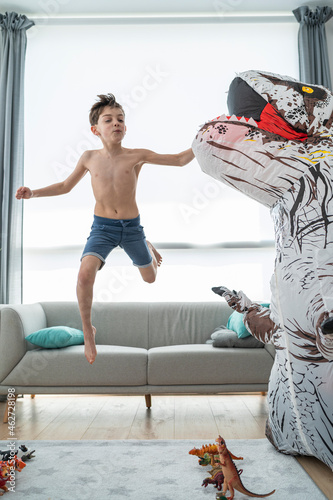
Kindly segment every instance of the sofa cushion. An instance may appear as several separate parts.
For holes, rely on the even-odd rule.
[[[223,326],[215,329],[211,336],[211,342],[214,347],[220,347],[249,348],[264,348],[264,344],[255,338],[251,335],[244,338],[239,338],[236,332],[230,330]]]
[[[226,303],[207,302],[201,303],[187,303],[166,303],[151,303],[149,306],[149,348],[161,347],[168,345],[191,344],[201,344],[206,342],[214,328],[226,322],[232,310]]]
[[[94,302],[92,310],[92,322],[96,329],[96,345],[115,345],[148,349],[148,326],[149,322],[148,315],[149,303],[114,303]],[[79,309],[77,303],[71,302],[42,302],[41,304],[45,312],[48,327],[59,325],[58,323],[79,329],[83,329]]]
[[[27,352],[23,358],[1,384],[12,386],[86,386],[139,386],[147,384],[147,350],[138,348],[104,345],[106,346],[97,346],[97,356],[94,364],[90,366],[84,355],[84,346],[71,346],[64,349],[36,349]]]
[[[72,328],[65,326],[59,326],[55,327],[45,328],[32,333],[26,337],[25,337],[27,341],[33,344],[43,348],[58,348],[67,347],[71,345],[79,345],[84,343],[84,339],[83,332],[80,330]]]
[[[267,383],[272,365],[272,356],[264,349],[252,349],[250,354],[248,348],[216,348],[208,344],[187,344],[189,345],[169,346],[153,348],[148,351],[148,383],[152,385],[180,385],[245,384],[256,384]]]

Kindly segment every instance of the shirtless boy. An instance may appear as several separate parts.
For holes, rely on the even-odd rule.
[[[89,116],[92,133],[101,139],[104,148],[84,152],[73,172],[64,181],[33,191],[27,187],[20,187],[16,194],[16,199],[26,199],[67,194],[89,171],[95,200],[94,219],[91,232],[83,251],[77,284],[77,295],[84,335],[85,355],[89,363],[93,363],[97,354],[95,342],[96,330],[91,321],[91,315],[93,296],[93,288],[97,271],[103,267],[107,256],[116,246],[121,246],[130,257],[139,270],[144,281],[151,283],[156,279],[157,267],[161,264],[162,258],[153,245],[146,240],[140,221],[139,211],[136,202],[136,188],[139,174],[144,163],[175,166],[184,166],[194,158],[193,151],[189,149],[178,154],[160,154],[144,149],[130,149],[122,147],[122,141],[126,132],[124,111],[112,94],[98,95],[99,99],[92,107]]]

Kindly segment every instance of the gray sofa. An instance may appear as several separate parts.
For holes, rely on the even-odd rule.
[[[0,310],[0,395],[14,389],[16,394],[142,394],[146,396],[147,407],[151,406],[151,394],[190,394],[213,394],[227,392],[266,392],[274,356],[274,348],[260,343],[254,348],[248,348],[246,342],[240,343],[240,347],[215,347],[208,342],[212,333],[220,325],[226,325],[232,310],[222,299],[220,302],[192,303],[95,303],[93,307],[93,323],[97,328],[96,341],[98,354],[95,363],[91,365],[85,360],[83,344],[57,349],[43,349],[30,344],[24,337],[37,330],[56,325],[68,326],[81,329],[81,322],[78,307],[75,302],[48,302],[25,305],[2,306]]]

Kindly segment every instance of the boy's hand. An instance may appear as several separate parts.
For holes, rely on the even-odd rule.
[[[30,199],[33,195],[33,193],[31,189],[23,186],[19,188],[16,193],[16,197],[18,200],[23,199]]]

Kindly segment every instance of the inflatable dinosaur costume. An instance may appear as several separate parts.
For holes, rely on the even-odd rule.
[[[244,322],[254,337],[265,343],[274,343],[276,355],[270,378],[268,395],[269,407],[266,435],[280,451],[289,454],[314,455],[333,469],[333,94],[322,86],[304,84],[292,78],[258,71],[240,73],[231,83],[228,96],[229,117],[221,116],[201,127],[192,145],[196,158],[204,172],[247,195],[270,208],[275,227],[276,253],[275,269],[271,282],[271,309],[266,309],[252,302],[241,292],[237,293],[220,286],[213,290],[225,297],[229,304],[239,312],[244,312]]]

